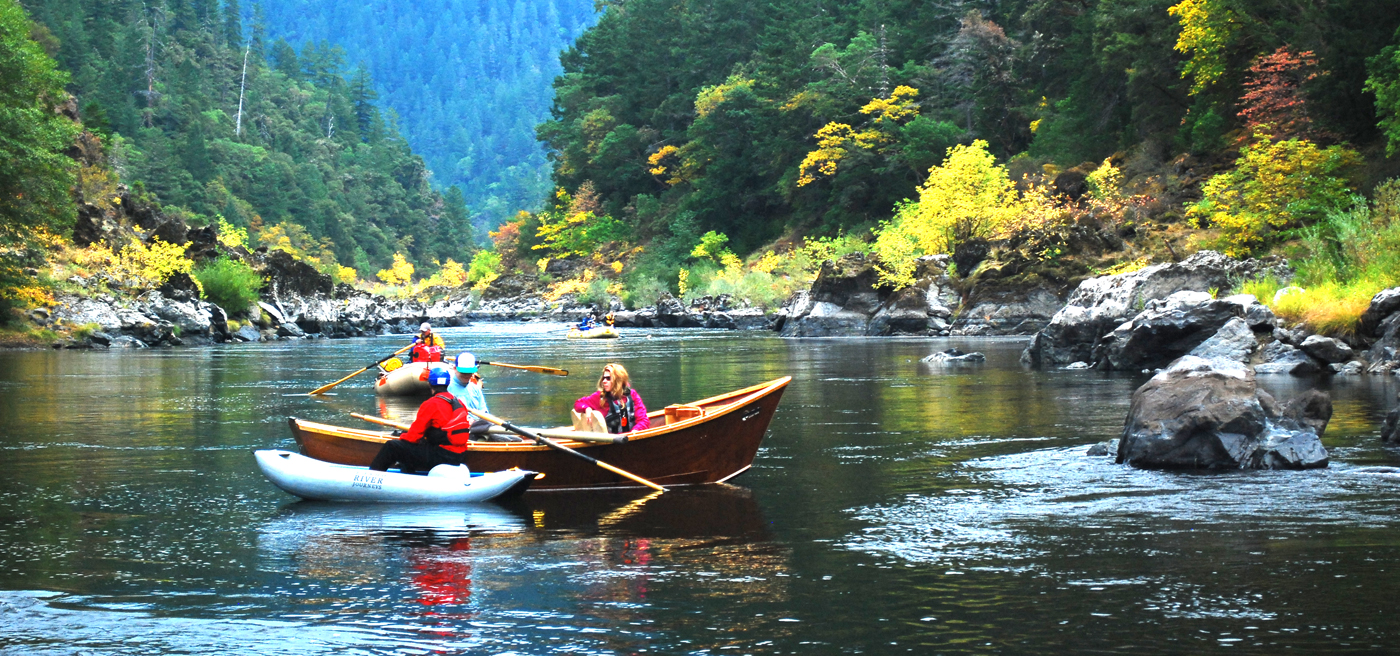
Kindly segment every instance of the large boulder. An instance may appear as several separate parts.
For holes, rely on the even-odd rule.
[[[1189,355],[1210,359],[1217,358],[1241,362],[1248,362],[1251,356],[1258,347],[1258,340],[1244,318],[1236,317],[1229,320],[1213,335],[1192,350]]]
[[[800,297],[790,309],[781,329],[783,337],[864,336],[870,320],[882,303],[881,292],[875,288],[879,278],[873,262],[862,253],[853,253],[837,260],[824,262],[808,294]],[[662,307],[658,302],[658,317]]]
[[[1100,368],[1116,370],[1133,370],[1159,367],[1197,348],[1233,319],[1241,318],[1247,306],[1235,299],[1214,299],[1206,292],[1180,291],[1160,300],[1149,301],[1144,310],[1103,337],[1093,351],[1093,358]]]
[[[1117,462],[1148,469],[1238,469],[1243,468],[1298,469],[1325,467],[1329,457],[1319,438],[1330,415],[1330,402],[1310,396],[1281,407],[1271,395],[1256,386],[1253,373],[1245,364],[1230,360],[1202,358],[1188,355],[1176,360],[1133,393],[1132,402],[1118,448]]]
[[[1352,359],[1354,352],[1350,346],[1339,340],[1319,335],[1310,335],[1298,346],[1303,352],[1321,362],[1327,364],[1346,362]]]
[[[1046,328],[1050,321],[1064,305],[1063,299],[1054,290],[1041,286],[1027,288],[1010,288],[974,289],[964,304],[964,308],[952,323],[950,334],[964,336],[1032,335]]]
[[[1261,361],[1253,367],[1256,374],[1290,374],[1300,376],[1312,375],[1322,371],[1322,366],[1302,350],[1280,340],[1268,343],[1261,351]]]
[[[1180,262],[1154,265],[1132,272],[1084,280],[1069,296],[1065,304],[1033,338],[1022,357],[1023,361],[1036,366],[1059,365],[1079,361],[1091,361],[1096,346],[1100,340],[1143,310],[1150,301],[1165,298],[1179,291],[1206,292],[1231,288],[1235,280],[1254,276],[1270,266],[1256,260],[1237,260],[1213,251],[1201,251]],[[1254,329],[1274,318],[1267,308],[1256,303],[1257,308],[1245,307],[1242,314]]]
[[[305,262],[296,259],[290,254],[281,250],[272,250],[261,257],[260,273],[266,277],[268,288],[276,299],[292,295],[307,296],[318,294],[329,296],[335,292],[334,282],[329,276],[318,271]]]
[[[663,293],[656,303],[656,314],[652,322],[658,327],[685,328],[705,327],[703,315],[693,314],[680,300],[675,298],[668,293]]]

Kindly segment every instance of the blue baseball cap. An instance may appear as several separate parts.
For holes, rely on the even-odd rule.
[[[447,369],[441,368],[431,368],[429,373],[428,380],[429,385],[433,387],[446,387],[450,385],[451,374]]]

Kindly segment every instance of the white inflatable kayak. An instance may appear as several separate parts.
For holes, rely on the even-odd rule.
[[[500,472],[480,473],[469,472],[465,466],[439,465],[426,475],[371,471],[367,468],[329,463],[284,450],[259,450],[254,452],[259,468],[274,485],[290,494],[312,500],[402,503],[454,503],[483,501],[504,495],[513,496],[524,492],[536,476],[536,472],[514,469]]]

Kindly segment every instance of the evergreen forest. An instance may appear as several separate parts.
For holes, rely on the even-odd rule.
[[[466,259],[475,247],[466,201],[460,190],[433,191],[427,168],[376,104],[374,83],[365,69],[348,67],[343,49],[321,41],[296,52],[280,41],[270,43],[261,17],[245,25],[238,0],[172,0],[165,2],[74,0],[27,0],[23,3],[35,24],[31,36],[67,75],[66,90],[75,98],[83,126],[101,137],[115,175],[195,226],[218,221],[313,258],[321,268],[349,281],[390,265],[396,252],[424,267],[449,258]]]
[[[534,133],[535,125],[548,118],[552,99],[550,83],[561,70],[558,55],[597,19],[593,0],[472,1],[448,0],[348,3],[325,0],[300,0],[262,4],[268,33],[274,40],[283,39],[299,51],[309,44],[328,42],[344,49],[346,61],[365,68],[373,78],[379,106],[396,114],[398,131],[429,166],[434,188],[460,187],[471,206],[478,229],[491,229],[521,209],[535,209],[551,190],[549,165]]]

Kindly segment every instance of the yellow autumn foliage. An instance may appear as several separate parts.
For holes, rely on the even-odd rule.
[[[969,144],[950,147],[942,165],[932,167],[924,184],[919,187],[919,201],[907,201],[899,207],[895,216],[879,228],[874,246],[879,262],[876,267],[882,282],[902,287],[912,284],[915,259],[920,255],[949,252],[955,243],[971,237],[993,238],[1017,222],[1027,208],[1020,199],[1005,167],[997,165],[984,139]]]

